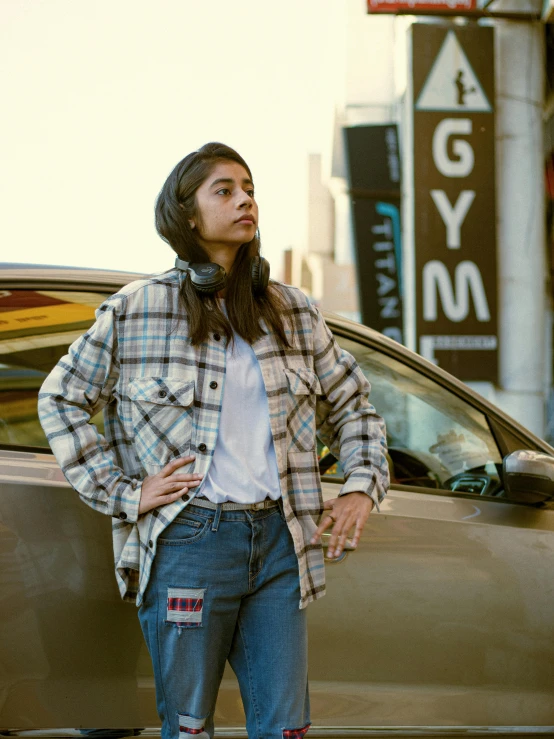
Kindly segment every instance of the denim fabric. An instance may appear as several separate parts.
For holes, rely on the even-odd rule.
[[[246,714],[248,735],[252,739],[281,739],[285,736],[303,736],[309,722],[309,705],[307,685],[307,640],[306,611],[298,607],[300,596],[298,564],[291,537],[280,507],[256,511],[214,511],[191,504],[161,533],[145,598],[139,610],[139,618],[152,659],[156,685],[157,708],[162,722],[162,739],[187,739],[188,734],[213,737],[213,713],[225,663],[228,659],[238,679]]]

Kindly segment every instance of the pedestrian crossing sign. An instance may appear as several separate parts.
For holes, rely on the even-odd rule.
[[[480,83],[454,31],[449,31],[437,56],[415,106],[416,110],[444,111],[491,112],[492,108]]]

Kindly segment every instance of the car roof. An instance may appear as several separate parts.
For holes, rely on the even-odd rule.
[[[118,288],[131,281],[144,278],[146,274],[132,272],[91,268],[66,266],[14,263],[0,262],[0,280],[12,283],[14,287],[19,285],[27,287],[32,286],[34,281],[43,286],[51,280],[57,284],[64,284],[75,289],[82,286],[104,288]]]
[[[362,336],[374,346],[396,359],[400,359],[410,366],[435,380],[472,404],[478,403],[483,412],[490,413],[523,435],[531,438],[541,448],[548,453],[554,455],[554,448],[492,403],[454,376],[430,362],[415,352],[369,327],[334,313],[323,311],[324,318],[334,330],[345,336],[354,338]],[[150,276],[144,273],[81,267],[0,262],[0,285],[15,288],[60,289],[60,286],[75,290],[109,290],[115,292],[129,282]]]

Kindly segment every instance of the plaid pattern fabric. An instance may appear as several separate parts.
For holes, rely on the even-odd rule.
[[[159,472],[171,460],[191,453],[197,458],[184,470],[206,475],[215,446],[219,423],[225,367],[225,341],[215,334],[198,347],[191,347],[179,297],[180,272],[172,271],[130,284],[100,305],[94,326],[72,345],[45,381],[39,396],[39,415],[49,443],[68,481],[88,505],[112,517],[116,574],[122,597],[140,605],[148,580],[158,536],[187,504],[181,500],[138,516],[142,478]],[[316,429],[321,441],[340,459],[347,479],[340,494],[360,490],[371,496],[377,507],[389,484],[384,424],[368,400],[369,384],[351,355],[340,349],[316,307],[297,288],[272,283],[287,298],[288,335],[293,346],[286,350],[270,331],[252,345],[259,362],[267,394],[285,515],[298,557],[302,607],[325,592],[322,547],[309,544],[323,506],[315,442]],[[91,416],[104,408],[105,438],[89,423]]]
[[[202,609],[203,602],[201,599],[183,598],[168,598],[168,611],[200,612]]]
[[[178,627],[200,627],[202,624],[202,615],[205,589],[197,588],[178,588],[168,588],[167,609],[167,615],[166,622],[175,624]]]
[[[288,730],[284,729],[282,735],[284,739],[303,739],[303,738],[309,729],[311,725],[309,722],[307,725],[300,729]]]

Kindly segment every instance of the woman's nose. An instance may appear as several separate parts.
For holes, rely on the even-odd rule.
[[[253,201],[249,194],[245,192],[241,192],[243,193],[239,196],[239,202],[238,200],[239,207],[251,206]]]

